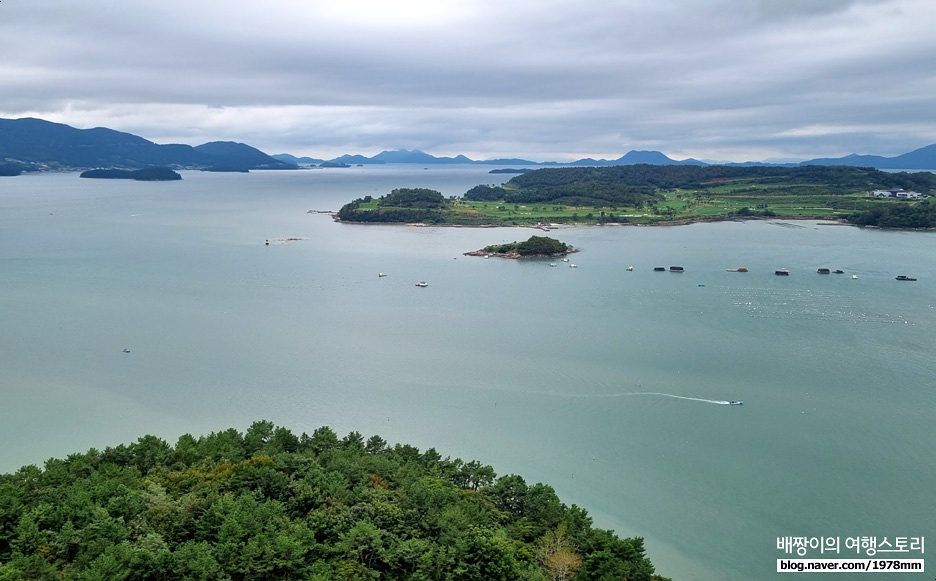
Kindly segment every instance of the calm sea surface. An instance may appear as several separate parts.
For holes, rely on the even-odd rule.
[[[235,174],[185,173],[181,183],[80,180],[75,173],[0,178],[0,471],[155,434],[174,442],[182,432],[200,434],[267,419],[300,433],[327,424],[343,435],[351,430],[494,465],[496,471],[552,484],[565,502],[585,507],[599,525],[625,535],[643,535],[659,572],[680,581],[776,579],[777,536],[929,536],[936,543],[936,426],[936,232],[889,232],[804,222],[735,222],[672,227],[565,227],[550,234],[583,250],[566,263],[470,258],[461,254],[492,243],[526,239],[539,230],[340,225],[307,210],[335,210],[354,197],[385,194],[395,187],[428,187],[457,196],[476,184],[506,181],[481,167],[383,167]],[[653,266],[685,266],[684,274],[652,272]],[[845,270],[845,274],[817,275],[818,267]],[[918,282],[896,282],[899,273],[919,277]],[[717,403],[742,398],[743,407]]]

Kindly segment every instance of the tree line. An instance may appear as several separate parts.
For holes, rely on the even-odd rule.
[[[78,453],[0,475],[0,580],[301,580],[552,580],[556,579],[662,581],[646,556],[642,538],[619,538],[610,531],[594,528],[584,508],[563,505],[550,485],[526,483],[520,475],[497,476],[491,466],[444,457],[434,449],[423,450],[352,432],[340,439],[328,426],[298,436],[267,421],[257,421],[242,433],[233,428],[197,437],[185,433],[174,445],[149,434],[130,444]]]
[[[868,226],[875,226],[885,228],[936,228],[936,199],[930,198],[917,204],[897,203],[888,203],[880,204],[865,211],[856,213],[849,217],[849,222],[859,225]]]
[[[726,181],[748,180],[762,184],[820,184],[845,191],[897,188],[914,189],[931,194],[936,188],[936,175],[930,172],[886,172],[871,168],[847,166],[829,166],[811,165],[790,167],[786,166],[729,166],[661,165],[637,164],[632,165],[600,167],[544,168],[514,177],[505,185],[508,190],[513,186],[521,190],[567,186],[579,183],[606,183],[662,189],[705,189],[719,185]]]

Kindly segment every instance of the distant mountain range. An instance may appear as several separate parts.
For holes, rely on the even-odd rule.
[[[372,157],[346,154],[328,161],[309,158],[298,158],[288,154],[272,155],[277,159],[299,165],[320,165],[324,163],[359,165],[392,163],[437,164],[470,164],[538,166],[546,167],[569,166],[605,166],[642,164],[659,165],[724,165],[735,166],[758,165],[787,166],[818,165],[840,165],[902,170],[936,170],[936,143],[895,157],[853,154],[839,158],[818,158],[801,162],[780,164],[765,162],[726,163],[712,164],[694,159],[675,160],[658,151],[641,151],[633,150],[614,160],[586,158],[567,163],[553,162],[536,162],[519,158],[495,159],[476,161],[461,155],[454,157],[436,157],[418,150],[408,150],[384,151]]]
[[[212,142],[194,147],[180,144],[159,145],[138,136],[105,128],[77,129],[70,126],[32,118],[18,119],[0,119],[0,167],[31,171],[49,169],[73,169],[106,168],[135,169],[152,166],[162,166],[220,171],[246,171],[252,169],[296,169],[297,165],[275,159],[248,145],[230,142]]]
[[[341,166],[376,164],[451,164],[518,165],[536,167],[628,165],[635,164],[670,165],[710,165],[695,159],[675,160],[658,151],[631,151],[614,160],[585,158],[570,163],[538,162],[516,158],[504,158],[475,161],[461,154],[455,157],[439,157],[417,150],[402,150],[384,151],[371,157],[348,154],[329,160],[293,156],[285,153],[271,156],[246,144],[231,142],[211,142],[196,146],[177,144],[160,145],[134,135],[105,128],[77,129],[66,125],[33,118],[0,119],[0,175],[15,175],[23,171],[105,168],[136,169],[153,166],[220,171],[247,171],[253,169],[296,169],[301,166]],[[843,165],[893,169],[936,170],[936,143],[895,157],[854,154],[839,158],[819,158],[792,164],[774,164],[758,162],[732,163],[722,165]]]

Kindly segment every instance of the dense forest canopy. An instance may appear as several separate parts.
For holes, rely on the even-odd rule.
[[[521,257],[534,256],[556,256],[563,255],[573,250],[569,245],[551,237],[533,235],[527,241],[491,245],[486,247],[482,250],[485,252],[501,254],[515,254]]]
[[[399,188],[374,200],[369,196],[357,199],[345,205],[338,211],[337,216],[341,221],[356,222],[439,223],[446,221],[442,211],[446,206],[445,199],[439,191],[423,188]]]
[[[497,201],[504,200],[507,191],[502,187],[489,185],[479,185],[467,190],[463,197],[467,200],[482,201]]]
[[[445,205],[445,200],[442,194],[438,191],[424,188],[398,188],[391,191],[391,193],[381,197],[378,200],[378,207],[394,207],[432,209],[442,209]]]
[[[244,433],[231,429],[199,437],[183,434],[174,446],[150,434],[133,443],[47,461],[43,467],[31,466],[0,476],[0,580],[264,580],[531,580],[541,581],[554,579],[660,581],[645,553],[642,538],[619,538],[609,531],[593,528],[591,519],[581,507],[563,505],[549,485],[527,483],[518,475],[497,476],[489,465],[441,456],[434,448],[425,451],[352,432],[341,439],[327,426],[299,436],[268,421],[257,421]]]
[[[623,166],[559,168],[540,169],[513,177],[506,186],[515,186],[521,190],[559,187],[582,183],[608,183],[639,187],[650,187],[662,189],[704,189],[728,180],[753,179],[763,182],[808,183],[819,183],[843,189],[874,189],[901,188],[929,193],[936,191],[936,175],[929,172],[886,172],[870,168],[843,166],[805,166],[789,167],[767,166],[728,166],[658,165],[639,164]]]
[[[896,203],[881,205],[863,212],[857,213],[850,217],[849,221],[857,225],[872,226],[887,228],[936,228],[936,198],[931,198],[916,204]]]

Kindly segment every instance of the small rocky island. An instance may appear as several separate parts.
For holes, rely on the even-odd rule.
[[[84,178],[109,179],[130,179],[140,181],[166,181],[181,180],[182,176],[168,167],[149,167],[144,169],[134,170],[110,169],[99,169],[89,170],[81,173],[79,177]]]
[[[532,236],[526,241],[492,245],[479,250],[463,253],[467,256],[492,256],[515,259],[554,258],[565,256],[578,250],[551,237],[539,236]]]

